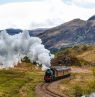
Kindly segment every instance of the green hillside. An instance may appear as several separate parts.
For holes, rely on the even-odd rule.
[[[71,48],[66,48],[62,49],[55,54],[55,58],[56,57],[52,62],[52,64],[58,65],[56,64],[60,63],[59,60],[60,60],[62,64],[69,65],[86,65],[90,64],[94,65],[95,63],[95,45],[78,45],[80,46],[75,46]]]
[[[3,70],[5,69],[1,70],[0,71],[0,97],[35,97],[35,85],[36,85],[43,80],[43,72],[39,69],[35,69],[35,65],[31,64],[32,63],[28,63],[22,62],[24,63],[20,64],[13,69]]]

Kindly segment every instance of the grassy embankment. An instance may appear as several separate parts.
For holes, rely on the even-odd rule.
[[[75,74],[73,71],[72,75],[72,79],[70,80],[64,80],[60,83],[59,88],[64,94],[68,95],[68,97],[81,97],[83,95],[88,95],[92,93],[95,92],[95,46],[89,45],[79,45],[81,46],[76,46],[72,48],[63,49],[57,53],[56,54],[56,59],[60,60],[64,60],[62,61],[63,63],[64,64],[76,67],[78,71],[78,68],[82,68],[80,69],[84,68],[83,71],[84,69],[88,71],[85,72],[81,72],[82,70],[77,72],[76,70]],[[64,61],[65,59],[65,63]],[[90,96],[86,96],[88,97]]]
[[[62,81],[59,85],[59,89],[65,94],[69,96],[67,97],[81,97],[82,95],[86,95],[86,97],[90,97],[87,95],[89,95],[94,92],[95,92],[95,69],[90,70],[93,72],[83,73],[73,73],[72,76],[73,78],[70,80],[66,80]]]
[[[23,61],[23,63],[16,67],[12,69],[4,70],[0,70],[0,97],[35,97],[35,87],[38,83],[43,81],[43,72],[41,70],[37,70],[35,69],[35,65],[34,65],[30,63],[24,63]]]

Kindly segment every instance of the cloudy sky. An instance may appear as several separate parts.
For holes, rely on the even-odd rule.
[[[30,29],[42,28],[53,27],[63,23],[71,20],[76,18],[80,18],[84,20],[86,20],[93,15],[95,15],[95,0],[0,0],[0,29],[13,28]]]

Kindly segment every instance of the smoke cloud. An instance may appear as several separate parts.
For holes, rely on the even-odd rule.
[[[28,31],[24,31],[21,33],[13,35],[12,36],[7,33],[6,31],[2,31],[0,34],[0,68],[10,68],[10,67],[12,68],[18,64],[19,63],[21,63],[21,61],[26,55],[30,60],[31,62],[35,62],[39,64],[42,64],[42,70],[49,68],[51,66],[50,63],[51,59],[54,57],[50,52],[49,50],[45,49],[44,45],[42,43],[41,39],[37,37],[30,37],[29,33]]]

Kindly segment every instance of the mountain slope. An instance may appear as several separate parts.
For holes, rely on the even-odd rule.
[[[63,47],[74,45],[79,44],[87,44],[91,43],[91,44],[95,43],[95,20],[93,15],[91,18],[90,18],[86,21],[78,19],[74,19],[74,20],[68,22],[56,27],[46,30],[45,33],[39,34],[39,36],[43,41],[43,42],[47,48],[51,50],[55,49],[59,49]]]

